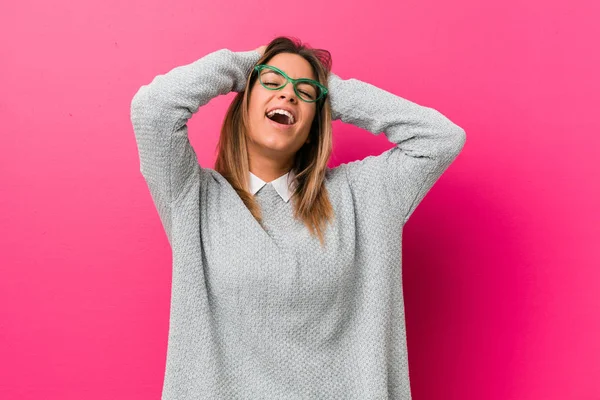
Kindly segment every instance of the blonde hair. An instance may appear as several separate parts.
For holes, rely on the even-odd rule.
[[[332,134],[330,99],[326,97],[316,103],[316,111],[307,142],[296,153],[292,168],[294,172],[295,190],[291,198],[294,209],[294,217],[303,222],[313,236],[317,236],[322,246],[324,245],[324,236],[325,224],[333,219],[334,214],[324,182],[327,165],[332,149]],[[262,216],[259,204],[249,192],[249,163],[247,145],[249,93],[258,76],[253,69],[248,78],[245,89],[237,94],[228,108],[222,126],[218,146],[218,152],[215,168],[232,186],[255,218],[262,225]],[[256,64],[265,64],[275,55],[281,53],[290,53],[302,56],[310,63],[318,81],[326,87],[331,66],[331,54],[326,50],[309,48],[297,39],[280,36],[272,40],[268,45],[263,55]]]

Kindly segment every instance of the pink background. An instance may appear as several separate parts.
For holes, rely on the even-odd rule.
[[[20,0],[0,4],[0,210],[0,399],[160,399],[168,333],[171,252],[141,172],[129,114],[130,101],[137,89],[157,75],[223,47],[237,51],[252,50],[278,35],[291,35],[332,52],[334,71],[344,78],[356,77],[445,114],[468,133],[463,152],[421,203],[405,228],[403,276],[413,399],[600,399],[600,226],[599,53],[598,2],[506,1],[490,4],[480,1],[306,1],[302,3],[274,1],[196,2]],[[202,165],[212,168],[219,127],[232,94],[212,100],[189,123],[191,139]],[[335,150],[330,166],[380,153],[391,147],[383,135],[379,137],[339,121],[334,124]]]

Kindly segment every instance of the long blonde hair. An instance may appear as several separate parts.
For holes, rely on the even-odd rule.
[[[307,141],[296,153],[292,168],[295,175],[295,191],[291,198],[294,209],[294,217],[303,222],[313,236],[317,236],[322,246],[324,245],[324,236],[325,224],[333,219],[334,214],[324,182],[327,165],[332,149],[332,132],[330,103],[328,96],[316,103],[317,108]],[[249,93],[258,76],[253,70],[247,80],[245,89],[237,94],[228,108],[222,126],[218,146],[218,152],[215,168],[232,186],[255,218],[262,225],[261,207],[249,191],[249,161],[247,147]],[[256,64],[265,64],[275,55],[281,53],[297,54],[305,58],[311,65],[319,82],[326,87],[331,66],[331,54],[326,50],[309,48],[297,39],[281,36],[272,40],[268,45],[263,55]]]

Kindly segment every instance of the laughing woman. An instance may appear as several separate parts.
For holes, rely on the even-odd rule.
[[[140,168],[173,251],[172,290],[167,357],[162,399],[411,399],[401,271],[403,227],[421,200],[463,149],[466,132],[435,109],[419,105],[358,79],[342,79],[332,72],[329,51],[309,48],[295,39],[280,36],[264,47],[239,53],[224,48],[158,76],[138,90],[131,103],[131,119],[139,152]],[[233,91],[238,92],[226,113],[220,135],[215,169],[200,166],[188,138],[187,120],[211,99]],[[340,120],[376,134],[384,133],[395,146],[379,155],[329,168],[327,164],[332,150],[332,120]]]

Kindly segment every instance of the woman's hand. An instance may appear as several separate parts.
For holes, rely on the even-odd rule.
[[[255,50],[259,52],[261,56],[263,56],[266,48],[268,47],[265,45],[259,47]]]

